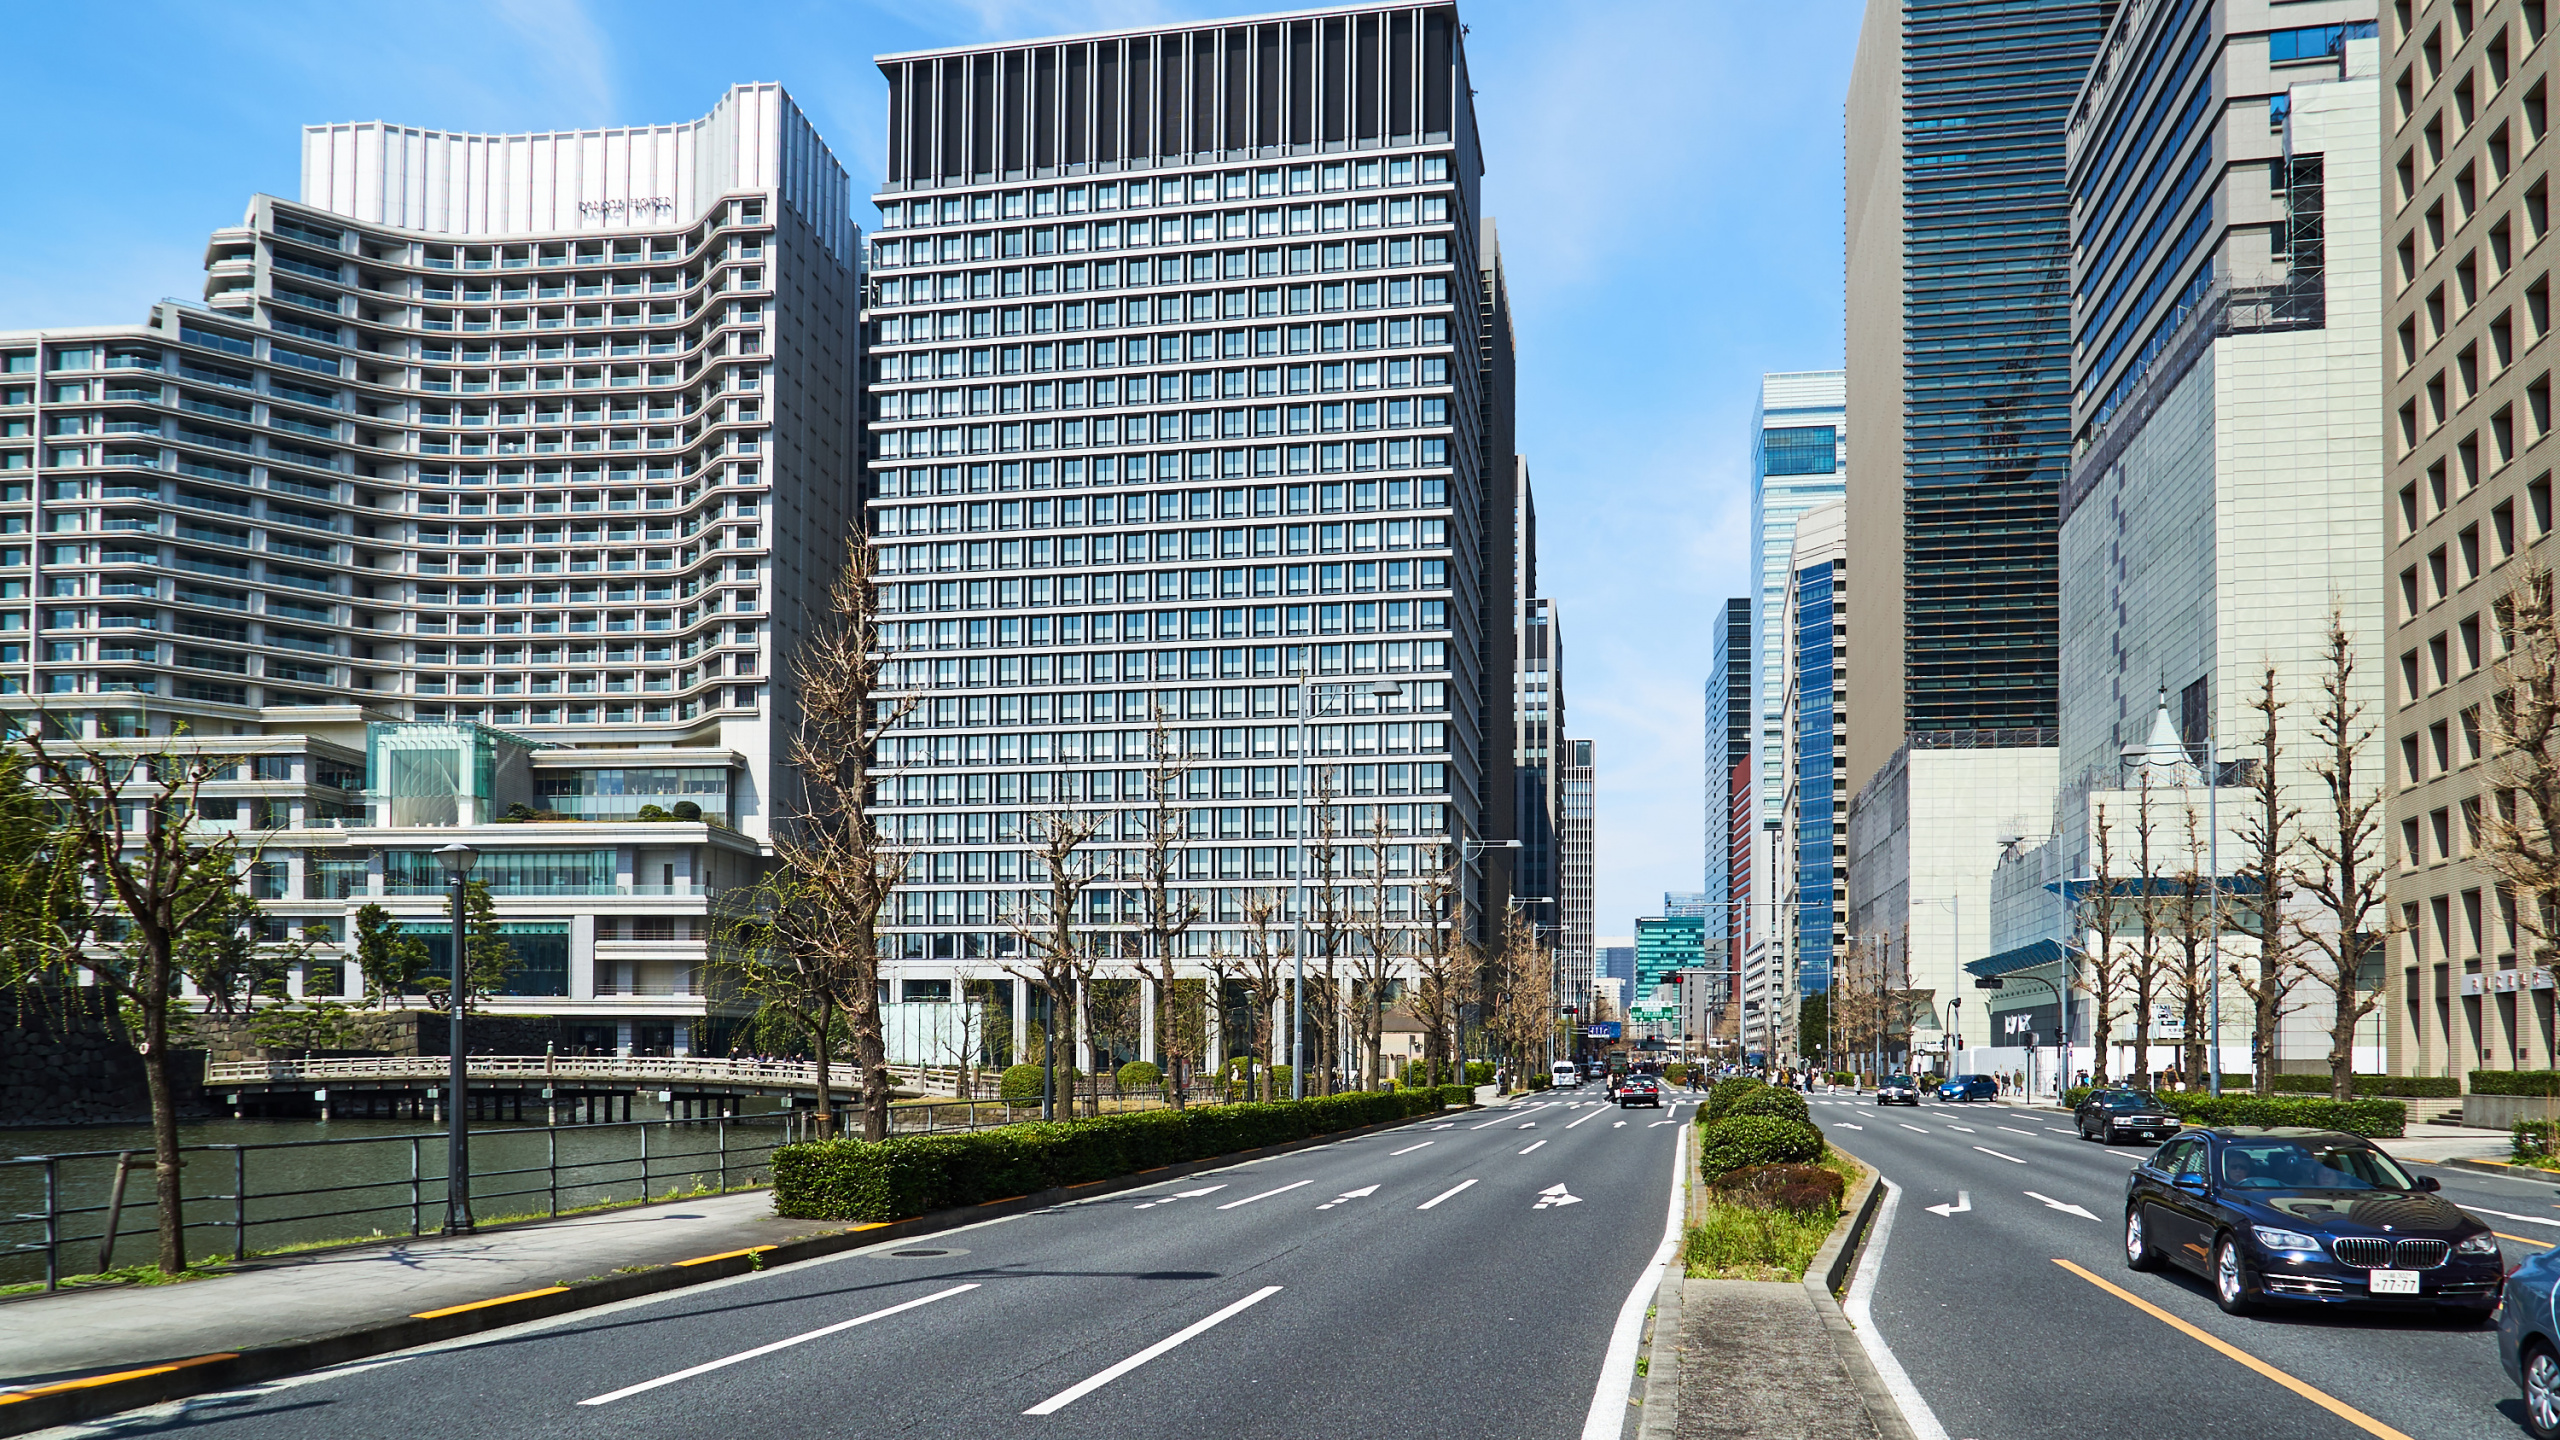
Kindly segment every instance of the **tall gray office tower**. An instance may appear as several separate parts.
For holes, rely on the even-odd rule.
[[[1512,564],[1508,325],[1487,289],[1478,146],[1455,7],[1405,4],[887,55],[888,155],[871,266],[868,512],[900,656],[894,678],[921,701],[894,739],[877,800],[916,859],[892,913],[901,996],[950,994],[952,979],[989,978],[1009,944],[1002,916],[1032,877],[1023,844],[1025,815],[1083,806],[1107,823],[1096,849],[1125,863],[1150,718],[1168,716],[1190,761],[1182,881],[1204,916],[1184,940],[1193,962],[1244,950],[1247,891],[1277,888],[1298,911],[1313,799],[1333,796],[1346,836],[1387,826],[1386,866],[1404,875],[1459,839],[1483,839],[1508,763],[1512,636],[1496,633]],[[1105,884],[1080,915],[1108,954],[1134,948],[1135,895]]]

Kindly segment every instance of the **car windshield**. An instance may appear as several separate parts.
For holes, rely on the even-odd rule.
[[[2405,1171],[2378,1149],[2365,1145],[2285,1139],[2246,1139],[2225,1144],[2221,1162],[2224,1184],[2239,1190],[2364,1190],[2407,1191],[2416,1188]]]
[[[1910,1088],[1913,1082],[1910,1077],[1898,1075],[1889,1077],[1883,1084],[1888,1088]]]
[[[2101,1103],[2111,1111],[2155,1110],[2162,1108],[2156,1097],[2144,1092],[2126,1091],[2109,1093],[2101,1097]]]

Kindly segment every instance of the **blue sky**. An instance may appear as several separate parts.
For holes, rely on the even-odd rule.
[[[1758,373],[1841,364],[1841,107],[1860,9],[1852,0],[1520,3],[1463,6],[1487,162],[1486,209],[1500,220],[1521,348],[1519,437],[1541,501],[1543,590],[1558,600],[1565,629],[1568,730],[1600,747],[1598,931],[1621,936],[1669,890],[1701,885],[1702,691],[1716,607],[1747,587],[1747,423]],[[1281,8],[1169,0],[979,0],[969,3],[731,5],[423,2],[394,6],[323,4],[48,6],[16,9],[0,60],[0,89],[33,124],[0,160],[0,193],[26,209],[0,219],[0,328],[134,321],[160,295],[197,296],[206,233],[239,220],[251,192],[295,194],[302,124],[375,119],[458,130],[516,131],[690,119],[737,80],[784,82],[868,194],[879,173],[884,96],[873,53]]]

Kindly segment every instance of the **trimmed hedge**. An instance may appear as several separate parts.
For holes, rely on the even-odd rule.
[[[1298,1101],[1205,1106],[1006,1126],[964,1134],[897,1137],[878,1142],[838,1139],[783,1146],[772,1155],[776,1215],[788,1218],[888,1222],[949,1208],[982,1203],[1439,1111],[1441,1096],[1425,1091],[1352,1093]]]
[[[2398,1099],[2365,1098],[2344,1102],[2306,1095],[2260,1096],[2227,1088],[2219,1099],[2201,1091],[2155,1093],[2164,1108],[2187,1123],[2202,1126],[2255,1126],[2326,1128],[2372,1137],[2398,1137],[2405,1133],[2408,1106]],[[2074,1087],[2064,1093],[2064,1106],[2074,1109],[2089,1092],[2088,1087]]]
[[[1037,1064],[1019,1064],[1008,1067],[1002,1074],[999,1087],[999,1099],[1017,1103],[1032,1103],[1040,1101],[1044,1092],[1044,1068]],[[1056,1073],[1056,1094],[1061,1100],[1073,1094],[1080,1076],[1072,1066],[1060,1066]]]
[[[2463,1092],[2460,1080],[2450,1076],[2411,1076],[2355,1075],[2351,1092],[2358,1097],[2449,1098],[2460,1096]],[[2331,1077],[2326,1074],[2301,1074],[2280,1072],[2270,1077],[2271,1090],[2279,1093],[2327,1096],[2331,1090]],[[2232,1085],[2226,1080],[2225,1093],[2229,1093]]]
[[[1810,1124],[1809,1107],[1800,1093],[1788,1088],[1764,1086],[1739,1095],[1723,1114],[1726,1119],[1749,1115],[1772,1115]]]
[[[1464,1107],[1474,1103],[1474,1091],[1472,1086],[1456,1084],[1445,1084],[1437,1088],[1437,1093],[1442,1107]]]
[[[1722,1119],[1734,1103],[1744,1095],[1757,1090],[1770,1088],[1765,1081],[1753,1076],[1733,1076],[1719,1081],[1711,1088],[1707,1100],[1698,1113],[1698,1121],[1703,1124]]]
[[[2560,1071],[2511,1071],[2475,1070],[2469,1073],[2469,1093],[2481,1095],[2504,1095],[2549,1096],[2560,1095]]]
[[[1141,1060],[1129,1062],[1119,1067],[1115,1074],[1116,1085],[1123,1092],[1152,1090],[1160,1087],[1163,1080],[1162,1070],[1155,1063]]]
[[[1754,1166],[1804,1164],[1820,1159],[1828,1145],[1817,1127],[1776,1115],[1738,1115],[1700,1127],[1697,1136],[1701,1176],[1712,1182],[1734,1170]]]

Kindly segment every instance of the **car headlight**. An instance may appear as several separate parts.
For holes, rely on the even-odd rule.
[[[2304,1233],[2269,1226],[2254,1226],[2253,1231],[2259,1243],[2267,1249],[2278,1251],[2300,1251],[2317,1253],[2320,1249],[2318,1242]]]
[[[2485,1232],[2465,1238],[2455,1246],[2455,1254],[2470,1256],[2497,1256],[2500,1252],[2496,1235]]]

